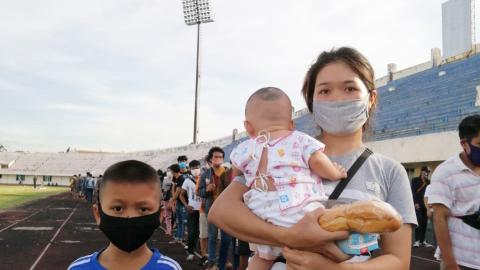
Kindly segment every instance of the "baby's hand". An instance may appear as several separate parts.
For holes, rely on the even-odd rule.
[[[342,179],[347,177],[347,173],[346,169],[342,166],[335,162],[333,162],[333,164],[337,171],[337,177],[333,180],[337,180]]]

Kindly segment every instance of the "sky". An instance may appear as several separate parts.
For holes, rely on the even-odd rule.
[[[68,147],[95,149],[106,151],[135,151],[159,149],[192,143],[195,79],[196,27],[186,25],[183,20],[181,0],[88,0],[76,1],[54,0],[0,0],[0,142],[10,151],[52,152],[65,151]],[[319,53],[334,47],[350,46],[358,49],[372,62],[378,78],[386,74],[388,63],[396,63],[399,70],[428,61],[431,47],[441,48],[441,5],[445,0],[338,0],[334,1],[314,0],[221,0],[211,0],[215,22],[202,25],[201,38],[201,76],[199,106],[199,142],[231,135],[234,128],[243,129],[244,105],[249,95],[261,87],[275,86],[284,90],[290,97],[296,110],[303,109],[305,105],[299,93],[305,73]]]

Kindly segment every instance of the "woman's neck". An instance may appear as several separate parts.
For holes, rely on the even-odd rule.
[[[363,146],[362,137],[363,133],[361,129],[352,134],[348,135],[344,135],[340,136],[326,133],[327,132],[322,132],[321,140],[325,144],[325,148],[324,153],[328,156],[337,156],[346,154],[351,152]]]

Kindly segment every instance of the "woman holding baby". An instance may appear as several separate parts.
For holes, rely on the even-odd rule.
[[[337,199],[354,201],[363,200],[379,200],[387,202],[395,208],[402,217],[403,225],[397,231],[381,235],[379,242],[381,250],[373,256],[347,256],[336,246],[335,241],[347,238],[349,232],[328,232],[320,227],[317,220],[324,210],[319,209],[309,213],[296,224],[289,228],[274,225],[259,218],[246,207],[243,201],[243,195],[250,189],[239,181],[233,182],[220,196],[210,210],[209,220],[228,233],[248,242],[284,247],[283,252],[288,268],[293,270],[338,269],[374,270],[378,269],[401,270],[409,269],[411,250],[411,234],[412,226],[417,224],[409,182],[405,169],[396,161],[377,153],[373,153],[365,160]],[[355,49],[345,47],[321,53],[306,75],[302,90],[302,94],[315,122],[321,129],[321,135],[317,138],[325,145],[324,152],[331,160],[347,169],[365,152],[364,138],[377,102],[377,93],[374,83],[374,72],[368,60]],[[333,192],[339,181],[323,181],[323,187],[327,196]]]

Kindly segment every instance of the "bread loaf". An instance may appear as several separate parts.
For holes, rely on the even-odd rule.
[[[324,213],[319,217],[318,222],[322,228],[328,231],[351,231],[361,233],[383,233],[396,231],[402,226],[402,218],[392,206],[386,202],[369,200],[371,201],[360,201],[349,204],[335,206],[330,209],[326,209]]]

